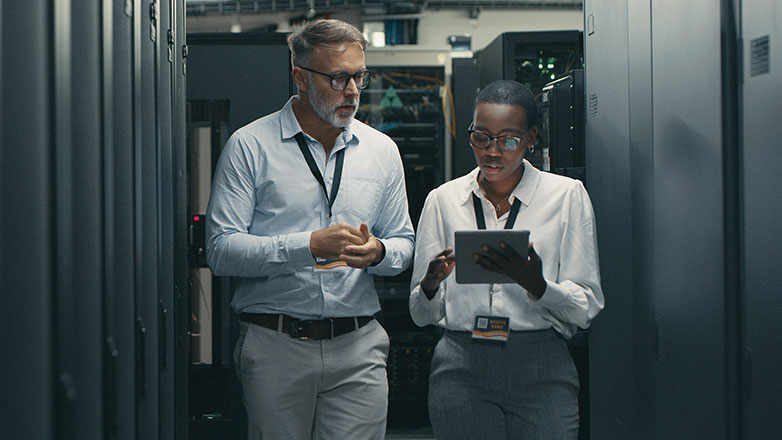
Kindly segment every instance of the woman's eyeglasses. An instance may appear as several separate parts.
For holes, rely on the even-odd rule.
[[[497,145],[502,152],[511,153],[517,151],[523,141],[529,135],[529,129],[524,136],[520,137],[507,135],[503,135],[495,137],[488,134],[480,130],[471,128],[468,129],[470,145],[473,147],[480,149],[487,149],[493,141],[497,141]]]

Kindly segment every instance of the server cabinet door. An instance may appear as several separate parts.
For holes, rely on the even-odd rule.
[[[188,386],[189,382],[190,338],[189,326],[191,317],[189,299],[188,277],[187,238],[188,223],[187,218],[188,195],[187,182],[186,100],[185,89],[186,70],[185,65],[187,54],[185,23],[185,3],[177,0],[169,0],[170,10],[170,26],[173,36],[169,42],[172,64],[171,80],[172,88],[172,117],[173,167],[172,171],[174,190],[174,235],[173,239],[174,251],[174,293],[173,316],[174,335],[173,346],[174,370],[174,438],[182,440],[189,439],[189,399]]]
[[[157,107],[156,130],[157,152],[156,151],[157,180],[159,260],[158,297],[158,320],[157,357],[158,361],[160,433],[160,439],[174,439],[174,433],[174,319],[174,258],[175,198],[173,140],[173,97],[172,93],[173,55],[173,30],[171,26],[171,3],[167,0],[150,0],[150,8],[156,8],[150,15],[151,24],[155,29],[155,86]]]
[[[0,391],[3,401],[3,413],[0,437],[11,439],[48,439],[54,436],[54,388],[60,384],[54,381],[56,367],[53,361],[53,297],[55,290],[55,250],[52,244],[55,240],[53,155],[51,125],[52,91],[50,61],[52,57],[51,23],[52,3],[43,1],[31,1],[20,7],[10,7],[6,1],[0,7],[0,78],[3,83],[0,92],[0,137],[2,141],[0,151],[0,294],[0,350],[2,354]]]
[[[782,231],[779,220],[782,216],[782,193],[778,190],[782,153],[779,147],[782,131],[778,119],[782,111],[782,8],[777,0],[743,0],[742,4],[743,74],[744,79],[743,98],[743,186],[741,194],[743,203],[744,273],[745,314],[744,339],[744,384],[743,439],[762,439],[782,431],[782,401],[779,397],[782,381],[778,371],[782,356],[778,348],[782,325],[777,312],[782,309],[782,298],[778,289],[782,282],[782,274],[773,263],[782,259]]]
[[[607,305],[611,312],[599,314],[590,331],[589,357],[591,433],[593,438],[634,438],[633,413],[633,294],[631,258],[631,229],[627,220],[631,212],[631,180],[629,150],[628,89],[627,2],[620,0],[587,0],[584,5],[587,22],[584,33],[585,88],[587,107],[585,130],[586,165],[590,196],[595,211],[602,283]]]
[[[58,286],[58,315],[70,326],[60,329],[68,334],[58,349],[63,358],[68,357],[77,394],[70,418],[73,438],[98,439],[103,437],[103,356],[104,348],[103,317],[104,229],[102,137],[101,130],[101,66],[100,45],[102,38],[100,31],[101,6],[98,0],[63,2],[70,3],[70,51],[71,61],[70,70],[58,71],[58,75],[63,75],[63,88],[70,84],[70,102],[57,109],[70,112],[70,132],[65,134],[65,140],[70,136],[70,148],[59,150],[70,163],[56,169],[56,173],[62,173],[63,184],[57,186],[59,206],[66,210],[57,213],[59,224],[62,219],[61,237],[70,244],[61,248],[60,262],[68,261],[69,268],[62,267],[63,283]]]
[[[656,316],[659,322],[659,357],[656,380],[656,438],[725,438],[725,366],[724,229],[721,91],[720,3],[698,3],[697,9],[687,2],[653,0],[652,5],[654,148],[654,241],[654,288]]]
[[[453,58],[452,63],[452,87],[454,99],[455,117],[455,136],[452,143],[453,149],[452,176],[457,177],[465,175],[475,168],[476,164],[475,158],[468,141],[467,130],[472,122],[474,101],[478,91],[478,73],[477,60],[473,58]]]
[[[136,389],[137,437],[147,439],[158,439],[160,430],[159,393],[159,350],[158,346],[160,310],[159,297],[159,245],[158,228],[159,216],[158,193],[157,129],[156,118],[157,96],[155,65],[157,61],[156,41],[159,35],[151,17],[151,0],[135,0],[133,5],[134,21],[134,133],[135,191],[134,220],[136,231],[136,278],[135,282],[137,369]]]
[[[654,166],[652,92],[652,45],[650,0],[627,2],[628,80],[629,92],[628,97],[630,145],[629,157],[630,163],[630,196],[631,252],[629,256],[632,263],[632,300],[632,313],[628,318],[632,321],[633,388],[632,399],[634,406],[633,438],[638,440],[654,438],[655,374],[657,327],[655,320],[654,275],[655,258],[651,244],[654,240]]]
[[[131,440],[136,438],[135,421],[135,343],[134,304],[135,278],[133,208],[133,174],[132,73],[132,13],[121,3],[103,0],[103,108],[105,224],[105,306],[104,315],[106,335],[104,342],[104,393],[105,439]]]

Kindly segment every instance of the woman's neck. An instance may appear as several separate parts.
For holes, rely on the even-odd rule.
[[[520,181],[523,174],[523,168],[516,179],[512,178],[497,182],[492,182],[485,178],[484,173],[480,173],[478,181],[483,187],[485,189],[493,195],[502,198],[508,198]]]
[[[521,180],[521,174],[518,179],[512,179],[501,182],[492,182],[486,179],[484,175],[481,173],[478,180],[479,185],[483,188],[484,193],[494,207],[498,218],[510,209],[510,201],[508,200],[512,192]]]

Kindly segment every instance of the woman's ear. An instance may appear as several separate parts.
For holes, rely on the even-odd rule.
[[[538,132],[538,128],[537,126],[533,126],[529,131],[528,140],[528,144],[533,146],[537,138]]]

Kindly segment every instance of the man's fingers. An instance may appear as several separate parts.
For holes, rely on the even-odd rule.
[[[364,234],[360,227],[356,227],[345,223],[341,223],[333,227],[337,228],[343,239],[347,241],[356,245],[362,245],[366,243],[367,239]]]
[[[372,244],[368,242],[364,243],[357,243],[353,245],[348,245],[344,247],[344,252],[355,256],[360,255],[366,255],[371,250]]]
[[[365,255],[355,255],[341,254],[338,259],[345,261],[348,266],[355,268],[362,269],[367,267],[372,263],[371,259]]]
[[[361,223],[359,228],[362,235],[367,242],[370,239],[371,235],[369,231],[368,227],[366,223]]]

